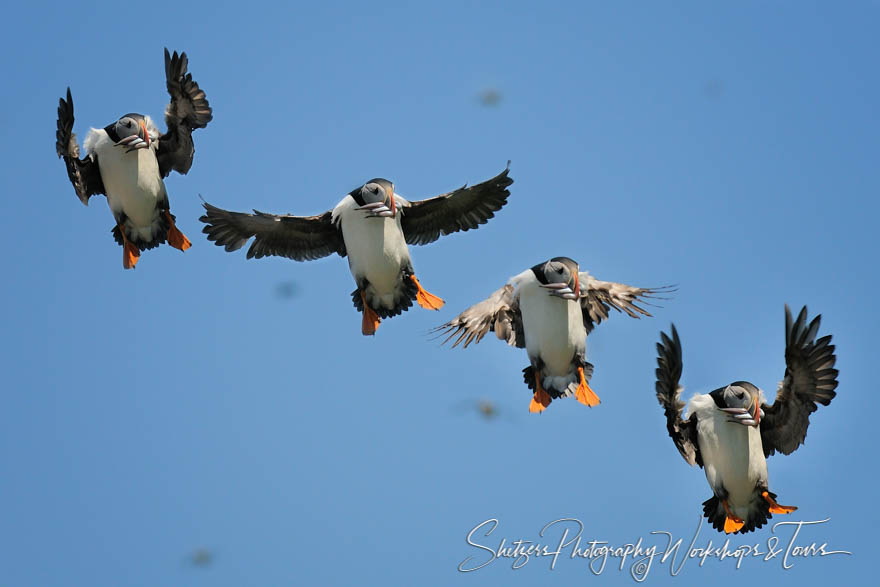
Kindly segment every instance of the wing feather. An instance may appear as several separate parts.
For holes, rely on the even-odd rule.
[[[104,194],[105,190],[97,161],[88,156],[82,159],[79,158],[80,152],[76,137],[73,132],[74,118],[74,107],[70,88],[68,87],[66,97],[59,100],[56,136],[56,150],[58,157],[63,159],[67,168],[68,176],[80,201],[86,206],[91,195]]]
[[[161,176],[166,177],[173,170],[185,175],[191,167],[194,155],[194,146],[192,138],[193,130],[206,127],[213,117],[212,112],[205,93],[193,79],[191,74],[187,73],[188,59],[185,52],[178,54],[176,50],[172,55],[166,48],[164,54],[165,58],[166,86],[171,99],[165,111],[167,130],[159,139],[157,154]]]
[[[434,242],[442,235],[473,229],[485,223],[506,204],[510,193],[507,188],[514,182],[509,176],[509,167],[493,178],[471,187],[465,187],[424,200],[403,203],[401,223],[407,244],[420,245]]]
[[[320,215],[305,217],[269,214],[254,210],[253,214],[227,211],[203,202],[206,214],[199,218],[206,225],[203,230],[209,240],[231,252],[240,249],[251,237],[255,238],[247,253],[247,258],[261,258],[267,256],[278,256],[300,261],[319,259],[334,253],[346,256],[344,242],[339,230],[332,222],[330,210]]]
[[[671,337],[661,331],[661,342],[656,344],[658,352],[655,389],[657,398],[664,411],[667,421],[667,430],[681,456],[691,465],[703,466],[697,438],[697,421],[694,413],[688,420],[683,420],[682,415],[685,405],[680,398],[684,388],[679,384],[683,367],[681,343],[674,323],[671,327]]]
[[[822,315],[818,315],[807,324],[807,307],[803,307],[796,320],[792,320],[791,312],[787,304],[785,310],[786,332],[786,370],[773,405],[764,405],[764,416],[759,424],[765,456],[770,456],[777,451],[787,455],[795,451],[805,440],[809,423],[809,416],[818,409],[818,404],[827,406],[836,395],[838,370],[833,368],[836,358],[830,335],[814,340],[819,330]]]
[[[490,330],[494,331],[497,337],[512,346],[523,348],[525,344],[521,315],[513,281],[506,283],[506,285],[492,293],[487,299],[470,307],[450,321],[433,330],[446,337],[442,344],[454,339],[452,348],[462,344],[465,349],[472,343],[479,343]]]
[[[636,318],[643,316],[652,317],[650,313],[637,303],[647,304],[646,300],[651,298],[662,299],[658,294],[675,292],[674,288],[669,286],[657,288],[641,288],[618,283],[601,281],[594,278],[587,272],[579,272],[580,296],[584,325],[588,333],[609,316],[609,312],[612,308],[617,311],[625,313],[631,317]]]

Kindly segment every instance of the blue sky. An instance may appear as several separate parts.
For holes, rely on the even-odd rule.
[[[838,348],[839,396],[813,416],[805,447],[769,461],[771,490],[800,509],[789,520],[831,520],[802,531],[798,544],[820,543],[855,554],[798,560],[790,571],[774,560],[688,562],[677,578],[655,561],[648,583],[734,585],[746,579],[804,585],[874,578],[876,458],[873,449],[876,336],[878,147],[877,3],[600,4],[466,3],[275,4],[125,5],[94,2],[58,6],[30,3],[10,8],[2,44],[3,211],[3,407],[0,411],[0,585],[255,585],[633,583],[612,564],[595,578],[582,560],[534,560],[515,572],[505,560],[463,575],[457,565],[484,552],[465,543],[467,532],[487,519],[500,520],[493,538],[537,540],[542,525],[567,516],[584,522],[584,539],[664,544],[649,532],[663,530],[690,542],[709,491],[701,470],[687,467],[668,438],[653,392],[656,336],[674,320],[684,344],[686,397],[744,378],[771,392],[783,373],[783,303],[820,313]],[[388,176],[401,194],[414,200],[494,176],[510,158],[514,183],[509,203],[488,225],[412,251],[424,287],[448,301],[440,313],[416,309],[382,324],[376,338],[361,337],[346,261],[337,257],[305,264],[226,253],[203,239],[199,194],[222,208],[315,214],[370,177]],[[78,137],[133,110],[160,118],[167,102],[161,54],[164,46],[189,53],[191,71],[214,107],[214,122],[195,135],[197,154],[191,173],[166,180],[178,225],[195,243],[184,255],[168,246],[145,253],[135,271],[124,271],[104,200],[80,205],[54,152],[55,108],[68,84],[74,94]],[[679,283],[679,292],[648,320],[615,315],[587,340],[600,406],[590,410],[569,399],[534,417],[521,375],[526,353],[490,339],[466,351],[444,349],[426,333],[538,261],[568,255],[600,279],[650,286]],[[501,416],[487,421],[470,408],[482,399],[495,403]],[[730,542],[765,546],[772,533],[766,528]],[[214,553],[205,569],[185,562],[200,547]],[[491,87],[502,93],[500,104],[484,107],[477,96]],[[702,526],[697,547],[722,536]]]

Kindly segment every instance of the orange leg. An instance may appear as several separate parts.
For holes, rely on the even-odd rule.
[[[585,378],[584,372],[582,367],[578,367],[579,385],[576,391],[576,399],[581,403],[590,407],[593,407],[601,403],[598,397],[588,384]]]
[[[797,506],[784,506],[779,504],[771,497],[767,491],[762,491],[762,497],[767,501],[770,506],[769,510],[771,514],[787,514],[791,513],[796,510],[797,510]]]
[[[541,382],[540,373],[535,369],[535,390],[533,398],[531,401],[529,408],[530,413],[541,413],[548,407],[552,400],[550,396],[543,388]]]
[[[418,289],[416,300],[420,307],[432,310],[438,310],[444,306],[445,302],[440,298],[424,290],[415,276],[410,274],[410,278]]]
[[[362,335],[374,335],[380,323],[380,319],[377,314],[369,305],[366,298],[365,292],[362,289],[360,293],[363,304],[362,329]]]
[[[139,260],[140,252],[139,248],[131,243],[128,239],[125,230],[124,223],[118,225],[123,242],[123,267],[126,269],[133,269]]]
[[[730,510],[726,499],[721,501],[726,513],[726,517],[724,525],[724,532],[728,534],[735,533],[744,526],[744,521],[734,515]]]
[[[191,241],[177,228],[173,218],[167,209],[163,213],[169,224],[167,239],[169,245],[182,251],[186,250],[192,246]]]

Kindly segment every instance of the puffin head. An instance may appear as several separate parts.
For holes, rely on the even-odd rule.
[[[751,383],[743,381],[736,381],[723,388],[717,389],[710,394],[718,407],[729,415],[728,421],[748,426],[758,427],[761,419],[764,415],[761,405],[763,401],[763,393],[759,388]]]
[[[394,197],[394,190],[393,183],[387,179],[379,178],[375,178],[366,183],[351,194],[360,205],[357,209],[367,212],[367,217],[393,218],[396,214],[396,205]]]
[[[147,125],[152,126],[151,121],[143,115],[135,113],[124,114],[116,123],[112,123],[104,128],[108,135],[116,144],[116,146],[127,147],[126,152],[141,149],[149,149],[152,139]]]
[[[541,284],[546,289],[550,295],[560,297],[567,300],[579,300],[579,267],[575,261],[567,257],[555,257],[542,264],[533,267],[533,271]]]

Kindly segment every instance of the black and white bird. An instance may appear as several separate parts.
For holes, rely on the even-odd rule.
[[[657,344],[656,395],[665,412],[668,431],[683,458],[691,465],[703,467],[714,496],[703,503],[704,515],[715,529],[727,533],[745,533],[761,527],[774,514],[790,514],[796,507],[779,505],[769,488],[766,458],[777,452],[788,455],[804,443],[811,413],[817,409],[817,404],[828,405],[836,394],[838,371],[833,368],[836,360],[830,334],[816,340],[821,316],[807,322],[807,307],[803,308],[794,321],[787,304],[785,310],[786,371],[772,405],[768,405],[761,389],[748,381],[736,381],[706,394],[695,394],[688,404],[689,418],[682,419],[683,402],[679,399],[683,389],[679,382],[682,371],[682,353],[680,339],[673,324],[670,336],[661,332],[661,342]]]
[[[172,98],[165,112],[167,131],[161,135],[151,117],[131,112],[103,128],[90,130],[84,142],[85,156],[80,160],[80,151],[74,132],[74,105],[69,87],[65,98],[59,100],[56,140],[57,155],[64,159],[70,179],[80,200],[87,206],[91,195],[104,194],[116,221],[113,231],[114,238],[123,248],[123,266],[127,269],[134,268],[142,251],[166,242],[184,252],[192,244],[176,227],[163,180],[173,170],[185,175],[192,165],[194,150],[192,131],[206,126],[212,119],[212,112],[205,95],[187,71],[188,60],[185,53],[169,53],[166,48],[164,53],[167,90]]]
[[[454,339],[453,348],[463,342],[464,349],[472,342],[477,343],[492,329],[497,337],[512,346],[526,348],[531,364],[523,370],[525,383],[534,392],[529,408],[530,412],[541,412],[555,399],[574,395],[579,402],[591,407],[599,405],[599,399],[588,383],[594,367],[586,359],[586,338],[596,325],[608,317],[610,308],[624,312],[631,317],[650,316],[648,312],[636,304],[671,288],[639,288],[618,283],[601,281],[580,270],[577,263],[568,257],[554,257],[515,276],[485,300],[467,309],[454,319],[434,330],[446,336],[444,343]]]
[[[273,255],[300,261],[319,259],[334,253],[347,258],[357,289],[351,294],[355,308],[362,313],[362,334],[374,335],[381,319],[395,316],[410,308],[414,299],[423,308],[437,310],[445,304],[443,300],[423,289],[416,277],[408,246],[434,242],[442,235],[473,229],[485,223],[506,204],[512,180],[508,168],[493,178],[471,187],[462,188],[428,199],[410,202],[394,191],[394,184],[387,179],[375,178],[350,192],[330,211],[314,216],[275,215],[256,211],[252,214],[226,211],[204,202],[206,214],[199,219],[207,225],[203,230],[208,239],[230,252],[241,248],[251,237],[255,237],[247,253],[247,258],[260,258]]]

